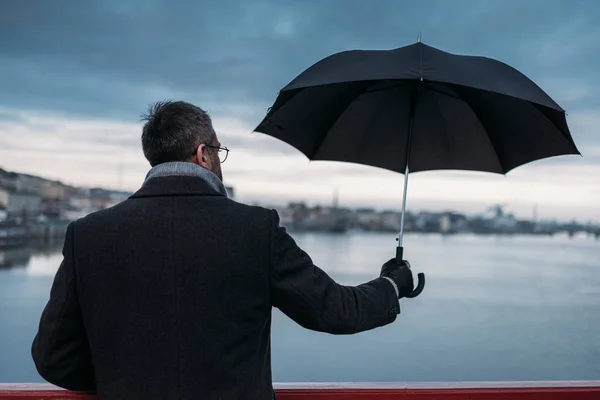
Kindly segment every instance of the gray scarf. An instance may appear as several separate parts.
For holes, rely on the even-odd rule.
[[[212,189],[227,197],[227,191],[221,180],[212,172],[193,163],[189,162],[167,162],[154,166],[147,174],[144,183],[145,183],[150,179],[158,177],[173,176],[189,176],[202,178]]]

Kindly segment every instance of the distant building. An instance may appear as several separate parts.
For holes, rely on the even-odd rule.
[[[286,228],[293,227],[294,221],[294,215],[293,210],[283,207],[274,207],[278,214],[280,219],[280,225],[286,227]]]
[[[9,194],[8,189],[4,187],[0,186],[0,207],[1,207],[5,210],[7,209],[8,203],[9,197],[8,199]]]
[[[8,213],[5,207],[1,203],[0,205],[0,222],[2,222],[6,220],[8,216]]]
[[[389,211],[380,213],[381,219],[381,226],[382,230],[389,231],[399,231],[400,227],[401,215],[397,212]]]
[[[486,214],[490,216],[491,226],[494,231],[505,232],[511,232],[516,231],[517,226],[518,222],[514,215],[505,213],[502,205],[495,205],[490,207],[486,210]]]
[[[66,186],[59,182],[46,181],[44,188],[43,198],[47,200],[58,201],[65,200],[66,196]]]
[[[365,230],[386,231],[398,231],[400,227],[400,213],[393,211],[387,211],[379,212],[373,209],[367,208],[363,208],[355,211],[354,216],[354,223],[357,228]]]
[[[441,216],[440,221],[440,232],[444,233],[448,233],[452,231],[452,226],[450,216],[447,212]]]
[[[97,188],[90,189],[90,196],[93,209],[99,210],[107,208],[110,206],[110,198],[108,192],[102,189]]]
[[[503,231],[512,231],[516,229],[518,222],[515,217],[511,214],[507,215],[496,217],[493,221],[492,226],[498,230]]]
[[[464,233],[469,231],[469,222],[467,218],[463,215],[458,213],[452,212],[445,212],[440,216],[439,225],[439,231],[442,233]]]
[[[42,178],[36,176],[25,174],[18,174],[17,181],[17,186],[16,188],[17,192],[25,192],[36,195],[41,198],[43,196],[45,185],[46,180]]]
[[[108,190],[100,188],[93,188],[89,190],[89,194],[91,206],[94,210],[106,209],[124,201],[132,195],[132,193],[128,192],[112,190]]]
[[[25,191],[17,191],[13,189],[0,188],[0,201],[5,211],[9,214],[18,214],[21,216],[32,216],[38,214],[41,210],[41,197],[39,194]]]
[[[110,205],[113,206],[122,202],[128,199],[128,198],[133,194],[128,192],[114,191],[109,191],[109,195]]]
[[[81,195],[76,195],[68,199],[68,203],[74,210],[78,210],[82,213],[87,214],[91,213],[93,211],[92,202],[91,198],[89,196]]]
[[[0,187],[1,187],[8,190],[16,190],[17,188],[17,182],[18,174],[13,172],[9,172],[2,169],[0,169]]]
[[[364,228],[377,224],[379,220],[378,214],[376,210],[368,208],[366,208],[356,210],[355,215],[355,222],[359,227]]]
[[[43,193],[45,181],[44,179],[36,176],[11,172],[0,169],[0,187],[13,192],[24,192],[37,195],[41,197]]]
[[[442,215],[438,213],[426,212],[419,212],[414,218],[412,226],[415,231],[422,232],[438,232],[440,225],[440,215]]]

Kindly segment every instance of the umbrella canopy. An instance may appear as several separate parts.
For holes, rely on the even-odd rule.
[[[483,57],[454,55],[426,45],[420,42],[394,50],[380,51],[347,51],[332,55],[311,66],[281,90],[275,102],[255,131],[268,134],[292,145],[311,159],[349,162],[379,167],[405,174],[400,230],[396,257],[400,261],[403,255],[402,243],[408,178],[408,172],[447,169],[481,171],[504,174],[520,165],[547,157],[579,153],[569,131],[564,110],[530,79],[515,69],[499,61]],[[419,272],[417,288],[407,297],[417,297],[425,285],[425,275]]]
[[[503,174],[520,165],[547,157],[568,154],[579,154],[567,126],[564,110],[530,79],[510,66],[490,58],[454,55],[420,43],[392,50],[376,51],[348,51],[332,55],[314,64],[281,90],[274,104],[255,131],[268,134],[292,145],[312,160],[325,160],[351,162],[383,168],[401,173],[405,172],[408,150],[411,113],[414,117],[408,167],[411,172],[447,169],[481,171]]]

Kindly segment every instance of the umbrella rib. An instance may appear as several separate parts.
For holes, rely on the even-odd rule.
[[[423,46],[419,39],[420,46],[419,44],[420,58],[420,69],[419,73],[421,82],[423,81]]]
[[[492,149],[497,160],[501,170],[504,175],[506,175],[505,167],[504,167],[497,151],[490,136],[489,135],[484,125],[476,111],[473,108],[459,93],[460,85],[453,85],[455,90],[456,94],[448,93],[433,87],[429,85],[423,85],[428,89],[441,94],[461,101],[467,105],[483,129]],[[442,118],[444,118],[443,115],[442,113]],[[446,85],[450,86],[449,84]]]
[[[309,160],[315,159],[317,153],[318,153],[322,146],[329,132],[333,126],[334,126],[344,113],[342,112],[337,115],[337,116],[332,122],[327,129],[323,129],[323,134],[322,134],[317,146],[316,147],[309,158]],[[354,100],[353,98],[348,104],[348,107]]]
[[[553,121],[550,118],[542,109],[543,108],[549,108],[539,104],[531,102],[531,103],[536,109],[539,113],[543,115],[543,116],[551,125],[555,126],[560,133],[574,148],[579,154],[581,154],[577,148],[577,147],[572,137],[569,133],[566,133]]]
[[[428,90],[430,90],[439,93],[448,97],[454,98],[462,101],[465,102],[464,98],[463,98],[459,95],[458,95],[451,93],[447,93],[427,83],[429,83],[436,83],[446,85],[450,85],[450,84],[442,82],[430,81],[431,82],[425,83],[425,81],[422,85]]]
[[[478,120],[482,127],[485,133],[485,136],[488,140],[492,149],[497,160],[503,175],[506,175],[507,171],[505,169],[494,144],[491,137],[488,132],[480,118],[480,117],[476,111],[465,101],[465,103],[470,106],[469,107],[473,113],[476,119]]]
[[[327,128],[323,130],[323,134],[320,139],[315,149],[312,153],[309,159],[314,159],[316,155],[319,151],[323,144],[328,134],[331,129],[339,120],[352,103],[357,99],[368,91],[372,87],[378,82],[376,81],[370,81],[369,85],[367,85],[364,89],[359,92],[347,102],[343,112],[339,113],[332,121]]]
[[[376,84],[380,82],[377,82],[368,87],[361,95],[365,93],[375,93],[381,91],[393,89],[404,86],[408,85],[408,80],[391,80],[389,81],[393,83],[389,86],[372,89],[371,88]]]
[[[439,103],[439,99],[434,95],[435,103],[437,107],[437,110],[443,122],[442,127],[443,125],[444,135],[447,139],[448,134],[447,133],[447,129],[446,118]],[[444,93],[438,90],[433,90],[434,92],[444,94]]]

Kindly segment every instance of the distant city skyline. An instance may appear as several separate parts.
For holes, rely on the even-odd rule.
[[[478,201],[465,201],[413,199],[415,204],[407,208],[407,212],[456,212],[474,215],[486,213],[492,206],[501,205],[507,213],[513,213],[518,219],[528,220],[569,222],[576,220],[581,223],[591,222],[599,225],[600,220],[585,217],[576,217],[572,213],[561,218],[557,216],[551,205],[529,204],[519,202],[505,203]],[[340,193],[339,188],[335,188],[329,192],[320,192],[293,198],[285,195],[243,194],[241,199],[236,188],[228,185],[235,193],[235,200],[270,207],[280,207],[295,203],[304,203],[310,206],[332,206],[336,204],[340,207],[373,209],[381,211],[400,211],[400,199],[391,199],[387,201],[371,201],[366,196],[364,201],[353,199],[349,201],[340,200]],[[8,170],[8,172],[24,173],[82,188],[102,187],[103,189],[127,192],[133,192],[138,189],[138,185],[130,189],[120,186],[109,186],[82,184],[68,182],[56,177],[51,177],[30,172]],[[0,169],[4,169],[0,164]]]
[[[210,111],[221,142],[232,150],[223,168],[225,182],[235,187],[237,199],[244,202],[279,203],[298,201],[330,203],[337,187],[341,205],[399,209],[402,195],[402,175],[370,167],[330,162],[311,162],[289,146],[265,135],[251,133],[275,98],[278,90],[308,66],[331,53],[354,48],[396,48],[415,42],[420,31],[424,42],[450,52],[494,57],[515,67],[535,81],[568,112],[567,119],[575,141],[583,156],[568,156],[539,161],[519,168],[506,175],[451,171],[410,174],[408,208],[478,212],[490,204],[504,204],[519,217],[532,217],[534,204],[541,219],[600,221],[600,95],[594,88],[600,86],[600,52],[595,51],[600,34],[596,18],[600,13],[600,3],[594,1],[568,2],[462,1],[459,5],[442,1],[419,2],[383,1],[373,4],[350,2],[292,2],[228,0],[208,7],[190,1],[173,8],[165,2],[109,2],[87,6],[79,2],[38,3],[33,8],[22,2],[2,2],[0,12],[4,35],[0,37],[0,168],[34,174],[80,186],[96,186],[133,191],[140,186],[149,167],[141,152],[139,115],[153,102],[164,99],[188,100]],[[263,20],[268,9],[269,21]]]

